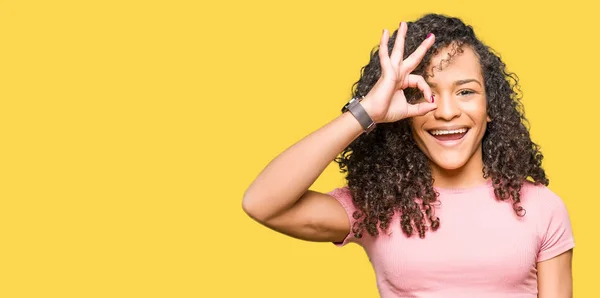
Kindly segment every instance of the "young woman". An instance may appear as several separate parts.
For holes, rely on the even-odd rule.
[[[339,116],[277,156],[260,174],[245,192],[243,207],[247,214],[267,227],[290,236],[311,241],[329,241],[341,246],[351,242],[362,245],[374,267],[381,297],[572,297],[572,251],[574,243],[568,212],[562,200],[546,186],[549,182],[541,165],[542,155],[537,145],[531,141],[519,98],[517,77],[508,73],[502,60],[477,38],[471,27],[456,18],[429,14],[414,22],[402,23],[390,39],[388,31],[383,32],[378,51],[374,51],[354,89],[354,97]],[[308,189],[329,164],[335,160],[347,175],[347,185],[324,194]]]

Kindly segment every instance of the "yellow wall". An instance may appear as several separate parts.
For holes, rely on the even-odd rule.
[[[241,209],[242,193],[266,163],[289,145],[337,116],[383,28],[395,29],[400,20],[411,20],[428,11],[457,15],[473,25],[483,40],[499,51],[511,70],[519,74],[534,140],[542,146],[551,188],[565,200],[572,218],[576,240],[574,267],[575,297],[596,297],[595,276],[599,264],[597,172],[600,166],[595,139],[598,135],[598,82],[597,9],[588,1],[570,1],[555,5],[528,2],[440,1],[212,1],[4,1],[0,2],[0,131],[2,152],[0,159],[0,297],[377,297],[373,270],[358,245],[339,249],[327,243],[307,243],[277,234],[253,222]],[[313,187],[326,192],[344,181],[333,164]]]

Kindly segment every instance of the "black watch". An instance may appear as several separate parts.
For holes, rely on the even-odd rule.
[[[365,133],[370,133],[375,127],[375,123],[372,119],[364,109],[360,102],[364,97],[361,98],[355,97],[345,104],[341,111],[344,113],[348,111],[353,115],[362,126]]]

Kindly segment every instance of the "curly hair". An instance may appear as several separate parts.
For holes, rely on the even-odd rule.
[[[431,58],[444,48],[451,47],[450,58],[429,69],[441,68],[453,55],[460,54],[465,46],[470,47],[479,59],[486,89],[487,113],[492,120],[488,125],[482,140],[483,169],[481,174],[485,178],[491,178],[496,198],[503,201],[511,201],[518,216],[525,216],[525,211],[520,205],[520,190],[525,180],[530,179],[536,184],[548,185],[549,181],[541,165],[543,156],[538,145],[532,142],[524,113],[517,76],[507,71],[506,66],[495,52],[479,40],[471,27],[458,18],[435,14],[428,14],[413,22],[409,22],[405,42],[405,58],[417,48],[430,32],[436,36],[435,44],[430,48],[413,74],[426,75]],[[434,231],[440,227],[440,218],[435,216],[434,209],[439,193],[435,191],[429,161],[425,154],[418,148],[411,133],[409,118],[392,123],[381,123],[369,134],[363,134],[351,143],[335,160],[342,173],[346,173],[346,180],[357,210],[352,216],[357,220],[351,230],[355,237],[361,238],[365,229],[372,236],[379,235],[379,229],[387,230],[393,215],[399,211],[401,229],[409,238],[416,233],[423,239],[429,227]],[[351,95],[359,97],[366,95],[380,77],[381,70],[377,47],[371,51],[370,62],[361,69],[361,77],[353,86]],[[408,89],[404,91],[409,102],[413,102],[423,96],[418,89]],[[391,54],[398,30],[389,38],[388,47]]]

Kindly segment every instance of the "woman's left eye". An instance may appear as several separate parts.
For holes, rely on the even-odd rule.
[[[459,95],[464,96],[475,93],[474,91],[470,90],[461,90],[460,92],[459,90]]]

